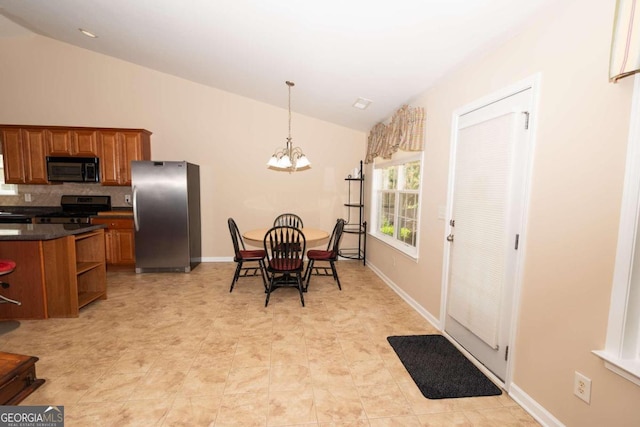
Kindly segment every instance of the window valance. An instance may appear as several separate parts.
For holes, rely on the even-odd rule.
[[[615,82],[620,79],[636,73],[640,71],[640,0],[617,0],[616,7],[611,48],[610,67],[609,73],[610,81]]]
[[[408,151],[422,151],[424,144],[424,127],[425,115],[424,108],[420,107],[411,107],[405,104],[394,114],[388,126],[382,123],[376,124],[371,130],[368,137],[367,153],[365,159],[365,163],[371,163],[375,157],[381,157],[384,159],[390,159],[393,154],[399,150]]]

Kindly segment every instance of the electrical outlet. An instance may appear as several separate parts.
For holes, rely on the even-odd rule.
[[[124,196],[125,203],[130,204],[132,203],[131,195],[128,194]]]
[[[27,202],[31,202],[32,200],[31,194],[29,193],[25,193],[24,196],[25,201]]]
[[[582,374],[576,371],[574,379],[574,394],[581,399],[590,405],[591,385],[591,380]]]

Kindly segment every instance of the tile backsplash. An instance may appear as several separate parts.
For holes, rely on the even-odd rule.
[[[98,184],[74,183],[64,183],[56,185],[18,185],[18,195],[10,196],[0,196],[0,206],[60,206],[60,200],[62,195],[110,195],[111,199],[112,207],[131,207],[125,201],[125,195],[131,195],[131,187],[125,186],[102,186]],[[27,195],[30,195],[31,201],[26,201]]]

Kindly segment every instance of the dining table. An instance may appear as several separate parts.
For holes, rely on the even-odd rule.
[[[326,231],[321,229],[310,227],[303,227],[301,230],[305,237],[307,247],[316,247],[326,242],[329,237],[329,233]],[[246,243],[258,247],[263,247],[264,243],[264,238],[266,234],[272,227],[268,227],[266,228],[253,229],[245,232],[242,235]]]

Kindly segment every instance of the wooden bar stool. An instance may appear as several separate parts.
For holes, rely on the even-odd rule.
[[[0,276],[13,272],[16,267],[16,263],[12,260],[4,259],[0,259]],[[13,303],[11,304],[21,305],[21,302],[6,297],[0,293],[0,303]],[[9,288],[11,284],[1,281],[0,282],[0,290]]]

